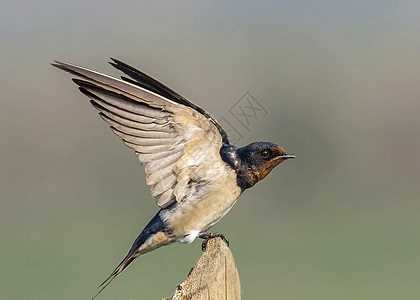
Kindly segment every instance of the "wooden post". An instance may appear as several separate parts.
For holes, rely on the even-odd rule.
[[[239,275],[234,262],[233,255],[225,243],[221,238],[214,238],[208,241],[206,250],[202,255],[187,277],[177,288],[173,297],[165,300],[217,300],[221,299],[226,300],[241,300]]]

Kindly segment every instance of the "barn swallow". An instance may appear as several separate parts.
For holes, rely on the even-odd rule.
[[[99,112],[100,117],[110,125],[111,130],[123,140],[124,144],[133,149],[138,156],[141,163],[145,168],[146,182],[160,209],[137,237],[128,253],[107,279],[99,286],[100,290],[94,298],[139,256],[175,242],[191,243],[198,237],[206,240],[219,235],[206,232],[229,211],[243,192],[263,179],[280,163],[295,156],[287,153],[278,145],[267,142],[255,142],[241,148],[230,144],[227,134],[216,120],[204,110],[148,75],[116,59],[112,59],[111,65],[126,74],[119,79],[82,67],[57,61],[51,65],[80,77],[72,80],[79,86],[79,90],[89,98],[91,103]]]

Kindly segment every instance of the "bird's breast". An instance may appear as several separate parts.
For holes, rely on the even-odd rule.
[[[213,166],[212,170],[217,170],[217,177],[214,173],[211,177],[205,177],[201,179],[202,184],[197,188],[195,193],[191,193],[180,202],[161,211],[161,216],[164,221],[167,229],[176,241],[187,243],[192,242],[200,233],[206,231],[224,216],[234,204],[241,192],[241,188],[237,185],[236,172],[226,164],[221,162],[220,166]]]

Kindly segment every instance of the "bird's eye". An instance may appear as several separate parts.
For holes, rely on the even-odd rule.
[[[268,157],[269,153],[267,150],[265,150],[261,152],[261,156],[264,157]]]

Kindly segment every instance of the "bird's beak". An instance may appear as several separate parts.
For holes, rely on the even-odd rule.
[[[292,154],[288,154],[286,153],[282,155],[277,157],[280,158],[284,160],[292,158],[296,158],[296,156]]]

